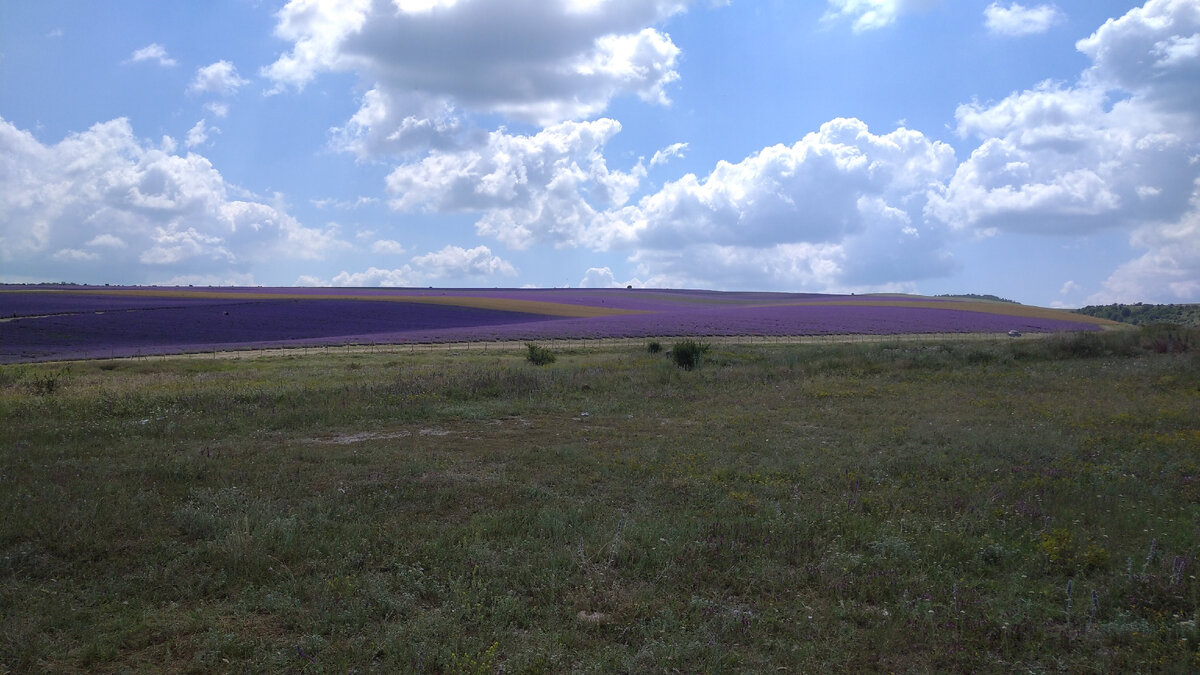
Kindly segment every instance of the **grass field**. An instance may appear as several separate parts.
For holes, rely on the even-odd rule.
[[[104,361],[0,366],[0,671],[365,672],[862,671],[1186,671],[1200,666],[1200,343],[1193,332],[1163,337],[1134,329],[1014,340],[805,345],[711,345],[700,366],[687,372],[641,345],[555,349],[555,363],[534,367],[522,349]]]

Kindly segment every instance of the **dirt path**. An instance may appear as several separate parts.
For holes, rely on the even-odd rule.
[[[540,340],[535,342],[561,350],[611,348],[643,346],[656,339],[667,347],[675,340],[697,339],[711,345],[773,345],[905,342],[937,342],[970,340],[1035,339],[1053,335],[1049,333],[1029,333],[1013,339],[1004,333],[929,333],[874,335],[860,334],[799,336],[708,336],[688,338],[683,336],[663,337]],[[487,342],[409,343],[392,343],[307,346],[290,346],[260,349],[226,350],[172,354],[127,356],[115,358],[138,360],[180,359],[243,359],[315,355],[394,354],[440,352],[454,353],[471,352],[511,353],[525,350],[528,341],[492,341]]]

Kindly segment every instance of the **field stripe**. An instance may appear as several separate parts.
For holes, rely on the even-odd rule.
[[[903,307],[977,312],[1019,317],[1038,318],[1083,323],[1101,326],[1116,326],[1118,322],[1063,310],[1007,303],[980,301],[912,299],[914,300],[860,300],[852,302],[816,302],[808,301],[791,303],[769,304],[760,306],[819,306],[828,307],[833,306],[856,307],[870,306],[881,307]]]
[[[14,291],[7,289],[1,292],[109,296],[155,297],[177,299],[186,298],[236,300],[348,300],[398,302],[454,306],[470,308],[498,310],[564,318],[587,318],[650,313],[644,310],[622,309],[533,300],[454,295],[439,296],[390,294],[339,294],[333,295],[317,294],[226,291],[205,291],[146,289],[94,289],[80,290],[58,289],[34,289]]]

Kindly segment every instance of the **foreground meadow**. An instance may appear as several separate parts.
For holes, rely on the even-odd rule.
[[[557,352],[554,364],[534,367],[520,351],[327,354],[249,359],[121,360],[0,366],[0,671],[550,672],[675,671],[1186,670],[1200,667],[1200,359],[1194,337],[1172,337],[1171,352],[1192,340],[1188,353],[1154,353],[1145,333],[1129,330],[988,342],[713,346],[699,368],[687,372],[641,344]]]

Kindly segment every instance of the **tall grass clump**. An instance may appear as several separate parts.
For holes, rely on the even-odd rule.
[[[647,345],[647,351],[651,354],[657,354],[662,352],[663,348],[661,342],[657,340],[650,340]]]
[[[555,362],[556,358],[552,351],[545,347],[540,346],[534,343],[526,343],[527,352],[526,358],[529,362],[539,366],[549,364]]]
[[[680,341],[675,343],[672,349],[671,354],[673,360],[677,366],[686,370],[692,370],[701,366],[704,354],[710,349],[707,344],[690,339]]]

